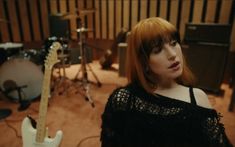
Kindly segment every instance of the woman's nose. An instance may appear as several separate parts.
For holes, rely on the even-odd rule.
[[[170,60],[174,60],[176,57],[176,52],[174,48],[170,46],[166,46],[165,50],[166,49],[167,58]]]

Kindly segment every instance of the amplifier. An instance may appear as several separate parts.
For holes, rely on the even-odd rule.
[[[221,90],[220,87],[223,81],[224,77],[225,70],[227,63],[227,59],[229,51],[229,45],[218,45],[199,43],[189,43],[187,44],[182,44],[182,49],[184,53],[187,62],[188,62],[189,66],[194,74],[196,78],[196,84],[195,86],[197,87],[216,94],[220,94]]]
[[[231,25],[227,24],[223,24],[205,23],[201,23],[197,24],[193,23],[187,23],[185,27],[185,31],[184,42],[209,42],[226,44],[230,43],[231,27]]]

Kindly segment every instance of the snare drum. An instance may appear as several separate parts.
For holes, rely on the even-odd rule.
[[[35,64],[29,60],[22,58],[12,58],[3,63],[1,67],[0,68],[0,86],[2,90],[3,90],[7,97],[11,98],[14,100],[19,100],[19,94],[17,90],[16,89],[20,87],[23,87],[20,89],[22,100],[31,100],[37,98],[41,93],[43,78],[43,73],[40,67]]]

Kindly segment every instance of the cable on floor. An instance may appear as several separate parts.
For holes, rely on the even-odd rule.
[[[85,141],[89,139],[96,138],[100,137],[100,135],[92,135],[94,136],[89,136],[84,138],[80,141],[76,147],[78,147]]]

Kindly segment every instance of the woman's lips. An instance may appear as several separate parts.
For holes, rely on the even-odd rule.
[[[175,62],[168,67],[169,69],[177,67],[179,64],[178,60],[177,62]]]

